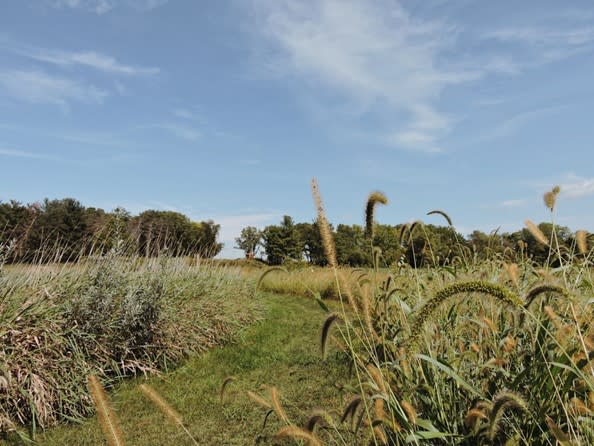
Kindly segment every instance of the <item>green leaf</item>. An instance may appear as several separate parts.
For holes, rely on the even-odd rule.
[[[435,359],[425,355],[421,354],[414,355],[418,358],[426,361],[443,371],[457,382],[459,386],[463,387],[465,389],[475,396],[482,398],[484,398],[483,394],[478,390],[472,386],[467,382],[450,367],[440,362]]]

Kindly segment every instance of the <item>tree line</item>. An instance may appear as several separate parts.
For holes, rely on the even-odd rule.
[[[367,237],[364,226],[340,224],[332,228],[338,264],[359,267],[372,265],[374,248],[381,250],[383,264],[392,265],[399,263],[417,267],[428,265],[446,265],[465,259],[483,260],[498,255],[515,260],[521,259],[530,260],[541,264],[558,262],[558,256],[549,256],[549,247],[538,241],[527,227],[511,233],[495,231],[489,234],[476,230],[467,237],[457,232],[451,225],[441,226],[416,222],[411,224],[375,224],[373,238]],[[293,261],[305,261],[314,265],[323,265],[327,263],[317,223],[295,223],[292,217],[284,216],[279,224],[266,226],[263,231],[251,226],[245,227],[236,239],[236,248],[244,250],[246,258],[265,257],[269,264],[278,265]],[[575,251],[575,235],[569,228],[544,222],[536,226],[549,241],[554,233],[561,253],[568,257]]]
[[[128,253],[151,257],[163,254],[174,255],[199,255],[205,257],[213,257],[221,251],[223,244],[217,241],[220,226],[211,220],[198,222],[191,221],[187,216],[177,212],[153,210],[146,210],[135,217],[121,207],[108,212],[100,208],[83,206],[79,201],[72,198],[44,200],[45,201],[29,204],[23,204],[17,201],[0,202],[0,253],[8,262],[65,261],[75,261],[82,256],[104,253],[113,249],[121,249]]]

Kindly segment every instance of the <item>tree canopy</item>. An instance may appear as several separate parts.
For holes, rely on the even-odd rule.
[[[149,257],[165,254],[170,255],[199,255],[205,257],[213,257],[221,251],[223,245],[217,241],[220,226],[211,220],[195,222],[179,212],[152,210],[147,210],[134,217],[123,208],[117,208],[110,212],[97,208],[84,206],[78,201],[72,198],[51,200],[46,199],[42,202],[25,205],[16,201],[0,202],[0,246],[10,247],[7,261],[73,261],[84,255],[106,252],[120,246],[124,247],[127,252]]]

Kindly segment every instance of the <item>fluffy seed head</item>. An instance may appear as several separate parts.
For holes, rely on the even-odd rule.
[[[467,428],[471,428],[475,425],[478,420],[484,420],[488,419],[488,418],[482,410],[478,408],[471,408],[467,413],[465,417],[465,421],[464,421]]]
[[[336,250],[334,241],[328,220],[327,220],[321,197],[316,179],[314,178],[311,182],[312,196],[313,196],[317,211],[317,220],[326,258],[330,266],[336,268],[338,264],[336,257]]]
[[[288,424],[289,420],[287,415],[282,406],[280,401],[280,397],[276,387],[271,387],[271,399],[273,408],[279,418]]]
[[[543,199],[546,207],[553,211],[556,203],[557,195],[558,195],[560,191],[560,187],[558,186],[554,186],[551,191],[546,192],[543,196]]]
[[[366,236],[372,239],[374,235],[374,212],[376,204],[381,204],[385,205],[389,202],[387,198],[382,192],[376,191],[370,194],[367,201],[366,208],[365,218],[366,224]]]
[[[543,244],[547,246],[549,245],[549,242],[547,238],[539,228],[530,220],[526,220],[525,223],[529,232],[533,235],[536,240]]]
[[[400,401],[400,405],[404,411],[408,419],[408,420],[411,424],[415,424],[416,423],[417,415],[416,411],[412,405],[408,402],[405,400]]]
[[[141,384],[140,389],[159,409],[165,415],[175,424],[179,425],[183,425],[182,416],[170,406],[154,389],[149,386],[145,384]]]
[[[512,282],[517,286],[519,285],[519,272],[518,265],[515,263],[507,264],[509,263],[504,263],[504,268]]]
[[[321,446],[321,442],[314,434],[310,432],[305,429],[298,427],[294,425],[290,425],[282,428],[275,435],[276,439],[279,439],[288,437],[296,439],[304,440],[312,446]]]
[[[108,446],[123,446],[124,444],[123,435],[115,414],[110,404],[106,393],[103,387],[95,375],[90,375],[88,378],[88,386],[96,408],[100,425],[107,440]]]
[[[576,231],[576,242],[578,249],[581,254],[586,254],[588,250],[587,243],[587,231],[583,230],[580,230]]]

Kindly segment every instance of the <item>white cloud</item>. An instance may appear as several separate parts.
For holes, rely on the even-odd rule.
[[[526,200],[522,199],[508,199],[510,200],[505,200],[500,203],[498,207],[507,208],[514,208],[523,206],[526,202]]]
[[[565,197],[571,199],[584,197],[585,196],[594,195],[594,178],[585,178],[579,177],[573,174],[569,174],[567,182],[561,184],[561,194]]]
[[[439,110],[435,104],[445,87],[466,83],[478,79],[483,74],[480,70],[444,65],[442,56],[455,46],[456,30],[438,21],[419,20],[408,13],[398,2],[351,0],[325,0],[305,3],[288,0],[265,0],[256,2],[255,14],[259,32],[270,45],[267,64],[279,74],[297,79],[314,88],[320,85],[342,98],[344,105],[350,107],[354,101],[362,112],[380,113],[385,123],[380,131],[386,135],[379,138],[400,147],[435,152],[435,143],[451,126],[449,117]]]
[[[569,18],[561,15],[552,21],[536,25],[528,24],[521,26],[509,27],[486,32],[482,35],[483,39],[492,41],[514,50],[516,57],[508,56],[507,62],[511,70],[517,73],[527,68],[531,68],[563,60],[578,54],[594,51],[594,23],[576,23],[576,17],[568,22],[563,20]]]
[[[93,103],[102,103],[108,93],[92,85],[86,83],[65,78],[51,75],[41,71],[9,70],[2,70],[0,73],[0,90],[4,90],[7,94],[21,100],[35,104],[47,103],[65,106],[72,102]]]
[[[174,109],[173,114],[177,117],[185,119],[192,119],[196,116],[195,115],[194,113],[186,109]]]
[[[101,15],[106,13],[113,9],[114,5],[114,1],[110,0],[54,0],[52,5],[57,8],[61,8],[82,9],[86,11],[95,13]]]
[[[165,123],[155,126],[161,128],[171,133],[175,136],[179,138],[184,139],[191,141],[195,141],[199,140],[202,136],[202,132],[192,127],[175,123]]]
[[[566,105],[559,105],[557,106],[552,106],[539,108],[518,113],[500,122],[477,137],[470,140],[468,144],[472,144],[499,139],[515,133],[521,128],[542,118],[559,114],[567,110],[570,107]]]
[[[132,75],[144,75],[157,74],[160,70],[154,67],[142,67],[123,64],[119,62],[113,57],[93,51],[71,52],[57,50],[21,48],[15,51],[27,57],[43,62],[61,66],[82,66],[113,74]]]
[[[65,8],[78,9],[100,15],[104,14],[116,8],[116,7],[125,6],[130,7],[139,11],[146,12],[168,3],[168,0],[50,0],[52,1],[51,5],[56,8]]]
[[[33,159],[52,159],[46,155],[38,153],[24,151],[18,150],[6,149],[0,148],[0,156]]]

